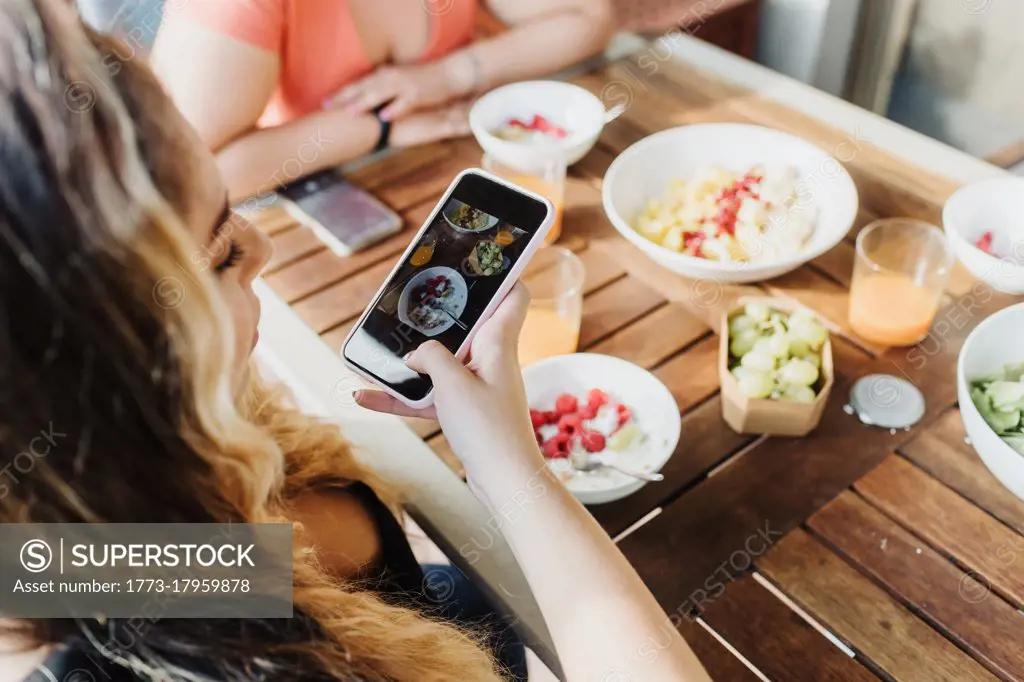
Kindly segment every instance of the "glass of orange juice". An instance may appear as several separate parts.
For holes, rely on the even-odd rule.
[[[519,359],[522,366],[553,356],[571,353],[577,351],[582,314],[582,302],[585,271],[582,261],[570,250],[557,246],[538,250],[520,277],[531,293],[531,303],[519,340]]]
[[[954,259],[942,231],[933,225],[913,219],[896,218],[878,220],[865,227],[857,236],[855,263],[850,295],[849,322],[854,331],[867,341],[885,346],[907,346],[915,344],[927,336],[949,278]]]
[[[514,166],[499,161],[489,154],[485,154],[482,161],[482,167],[487,171],[547,198],[551,201],[555,209],[554,223],[545,240],[546,245],[553,243],[559,238],[562,228],[566,171],[565,155],[557,148],[540,145],[536,147],[536,154],[530,154],[522,167]]]

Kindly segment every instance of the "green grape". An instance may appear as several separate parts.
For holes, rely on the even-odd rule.
[[[808,351],[807,353],[801,354],[794,353],[794,357],[810,363],[820,370],[822,363],[821,355],[812,351]]]
[[[759,323],[768,321],[772,311],[767,304],[756,302],[750,302],[745,307],[745,314]]]
[[[771,393],[774,387],[774,383],[769,372],[765,372],[749,371],[740,373],[738,377],[734,370],[741,393],[745,396],[751,399],[760,399],[767,398]]]
[[[791,384],[786,386],[782,394],[781,399],[786,400],[803,403],[809,403],[814,401],[816,397],[814,390],[808,386],[802,385],[795,385]]]
[[[789,331],[791,338],[807,343],[814,350],[819,350],[828,338],[828,331],[819,321],[806,314],[795,313],[790,317],[789,327]]]
[[[778,375],[779,381],[782,385],[790,384],[804,386],[810,386],[817,380],[819,372],[817,367],[811,363],[797,358],[793,358],[779,369]]]
[[[757,321],[746,315],[743,314],[733,317],[729,324],[729,332],[731,336],[735,336],[749,330],[754,331],[757,325]]]
[[[787,358],[791,351],[790,346],[790,341],[785,331],[778,331],[768,338],[768,348],[772,355],[783,360]]]
[[[741,358],[752,350],[757,340],[757,335],[755,330],[751,329],[747,329],[734,336],[729,344],[730,352],[734,357]]]
[[[800,357],[810,355],[811,351],[810,345],[805,340],[791,338],[791,334],[790,337],[789,353],[794,356]]]
[[[741,359],[741,365],[749,370],[763,372],[770,372],[775,368],[776,358],[765,350],[756,348],[745,354]]]

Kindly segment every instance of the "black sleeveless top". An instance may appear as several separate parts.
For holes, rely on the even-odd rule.
[[[389,603],[415,609],[427,610],[429,603],[423,592],[423,572],[415,558],[400,523],[368,486],[357,482],[346,487],[345,492],[355,497],[372,516],[381,540],[381,554],[375,566],[366,571],[362,579],[363,585]],[[47,659],[25,682],[90,682],[101,680],[105,682],[139,682],[146,679],[106,659],[84,637],[67,643]],[[215,622],[203,622],[203,628],[223,629],[233,637],[237,637],[244,624],[245,631],[276,639],[275,632],[279,632],[282,640],[303,629],[301,624],[295,627],[282,620],[246,624],[245,621],[221,619]],[[172,661],[175,665],[210,676],[209,661],[193,661],[184,659]]]

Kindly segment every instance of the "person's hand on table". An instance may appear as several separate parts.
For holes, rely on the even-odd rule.
[[[462,137],[470,135],[469,118],[469,109],[472,102],[458,102],[439,108],[413,113],[393,123],[390,138],[390,145],[397,148],[414,146],[431,142]]]
[[[422,64],[379,67],[365,77],[344,87],[336,95],[324,102],[325,108],[342,107],[352,114],[368,113],[384,103],[388,105],[379,113],[382,119],[395,121],[415,111],[429,109],[466,95],[467,89],[464,84],[460,84],[445,60]]]
[[[406,361],[409,367],[431,377],[435,390],[434,406],[415,410],[383,392],[368,390],[357,391],[355,397],[358,405],[380,412],[438,420],[453,451],[464,464],[470,484],[474,484],[484,477],[531,475],[543,468],[544,463],[533,432],[517,353],[518,339],[529,304],[529,295],[524,285],[518,282],[491,318],[484,323],[472,341],[469,363],[463,366],[439,341],[429,341],[421,345]]]

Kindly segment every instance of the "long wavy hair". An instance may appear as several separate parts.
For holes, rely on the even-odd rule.
[[[263,389],[257,377],[241,400],[231,386],[232,342],[229,315],[210,274],[193,266],[189,256],[197,247],[182,221],[191,188],[187,159],[194,151],[183,134],[183,122],[151,73],[122,46],[88,30],[62,0],[0,0],[0,440],[7,455],[27,451],[42,429],[65,434],[45,457],[33,458],[30,471],[8,481],[0,502],[1,522],[286,522],[289,499],[306,491],[358,481],[379,483],[358,464],[336,426],[302,415],[279,393]],[[320,567],[315,550],[296,548],[294,558],[294,618],[275,621],[206,621],[163,619],[129,634],[118,621],[18,620],[9,631],[30,647],[71,642],[111,643],[122,633],[132,646],[103,648],[110,659],[154,679],[207,680],[381,680],[417,682],[500,679],[492,659],[471,634],[382,601],[369,592],[339,581]],[[170,307],[155,294],[167,276],[189,283],[179,305]]]

